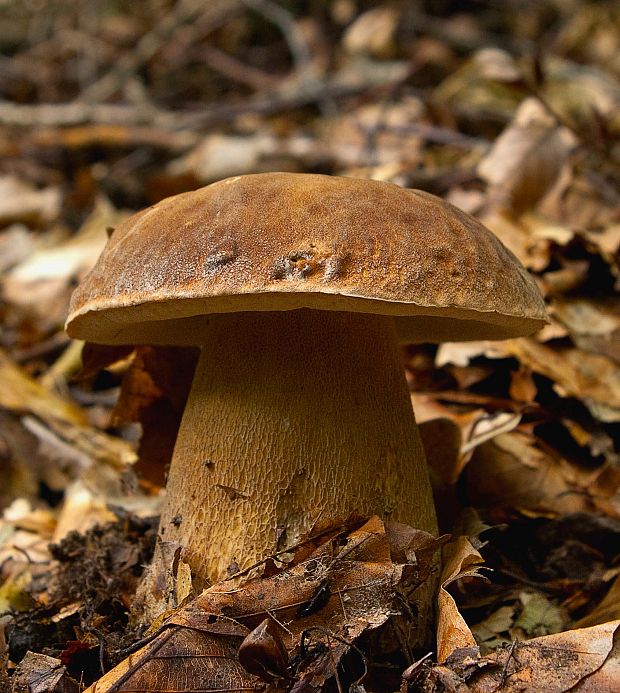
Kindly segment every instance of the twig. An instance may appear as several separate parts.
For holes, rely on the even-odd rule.
[[[331,526],[311,536],[304,540],[270,555],[251,565],[229,576],[226,580],[231,580],[242,576],[264,564],[269,560],[277,560],[281,563],[285,564],[285,561],[278,560],[277,557],[287,553],[293,552],[297,549],[310,543],[332,532],[336,532],[336,535],[341,534],[345,527],[341,526],[340,528]]]
[[[273,0],[241,0],[246,6],[261,14],[279,28],[288,46],[294,66],[294,76],[304,90],[311,90],[317,86],[319,81],[313,73],[312,66],[312,54],[306,38],[300,26],[293,14]],[[323,116],[333,115],[338,111],[332,95],[328,92],[323,92],[317,100],[319,108]]]
[[[493,690],[498,691],[503,690],[507,679],[508,679],[508,667],[511,660],[514,656],[515,661],[518,665],[518,661],[514,653],[519,643],[518,639],[512,642],[502,671],[500,684]]]
[[[340,643],[345,645],[355,651],[359,656],[363,664],[364,668],[362,675],[357,678],[351,685],[352,686],[359,684],[364,679],[368,672],[368,665],[366,656],[364,653],[354,642],[350,641],[343,637],[338,635],[329,629],[321,626],[311,626],[303,631],[302,636],[302,641],[304,641],[306,634],[313,632],[317,632],[322,634],[328,638],[333,638]],[[332,651],[330,646],[330,655],[333,655]]]
[[[172,10],[159,20],[154,28],[142,36],[132,51],[122,56],[115,67],[83,91],[81,96],[82,100],[97,102],[106,100],[116,91],[127,83],[130,78],[155,55],[160,48],[171,38],[178,27],[191,21],[199,14],[209,14],[214,23],[218,23],[222,16],[238,10],[240,6],[238,0],[212,0],[208,3],[198,0],[181,0]]]
[[[341,98],[358,95],[383,86],[370,79],[362,84],[344,85],[327,81],[303,85],[298,91],[290,94],[272,94],[253,97],[241,103],[219,105],[198,110],[172,111],[154,107],[114,104],[95,104],[81,101],[65,104],[22,105],[0,100],[0,124],[23,127],[60,126],[80,125],[90,123],[100,123],[134,125],[150,125],[172,131],[202,127],[209,127],[230,121],[232,118],[249,113],[271,114],[299,108],[329,98]]]
[[[272,88],[278,84],[280,80],[279,77],[269,74],[257,68],[244,63],[211,45],[204,44],[192,50],[192,54],[202,60],[213,70],[220,73],[226,77],[240,83],[245,84],[256,90],[268,88]]]
[[[262,15],[279,28],[289,48],[296,72],[302,77],[311,63],[310,51],[294,17],[288,10],[271,0],[241,0],[243,4]]]

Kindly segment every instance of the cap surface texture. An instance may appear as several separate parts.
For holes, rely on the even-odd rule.
[[[67,326],[70,335],[95,342],[117,344],[137,343],[182,344],[200,343],[204,314],[247,311],[274,311],[306,308],[394,315],[402,335],[422,341],[506,338],[532,333],[544,325],[546,316],[543,300],[532,278],[516,259],[485,227],[468,215],[433,195],[376,181],[309,174],[267,173],[234,177],[191,192],[171,197],[128,218],[116,228],[96,265],[73,294]]]

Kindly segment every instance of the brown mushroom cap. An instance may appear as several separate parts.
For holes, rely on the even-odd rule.
[[[73,295],[67,326],[70,335],[102,343],[200,344],[204,314],[247,311],[278,311],[302,308],[372,313],[397,316],[400,333],[417,341],[431,341],[508,338],[532,333],[546,323],[545,305],[534,282],[516,258],[484,226],[460,210],[430,194],[370,180],[307,174],[269,173],[232,177],[192,192],[171,197],[127,219],[116,228],[98,262]]]

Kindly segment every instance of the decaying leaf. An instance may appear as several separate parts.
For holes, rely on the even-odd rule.
[[[592,503],[589,499],[589,487],[598,474],[597,470],[591,471],[571,464],[559,455],[554,455],[538,446],[529,436],[517,431],[498,436],[477,448],[466,470],[466,481],[470,501],[478,507],[511,509],[518,509],[543,516],[549,514],[565,514],[589,509]]]
[[[49,323],[50,327],[63,324],[73,280],[80,277],[93,266],[107,240],[106,229],[119,223],[125,215],[114,208],[108,200],[101,197],[77,234],[61,240],[50,247],[42,247],[10,270],[2,279],[2,290],[5,298],[14,306],[21,310],[34,313],[40,320]]]
[[[392,57],[395,48],[394,37],[398,24],[399,14],[394,6],[382,6],[367,11],[360,15],[347,29],[342,40],[344,49],[351,54],[362,53],[367,53],[375,57]]]
[[[0,406],[11,411],[24,412],[29,411],[44,419],[54,419],[63,420],[76,425],[82,425],[86,423],[86,417],[81,409],[68,400],[44,387],[28,375],[11,360],[6,353],[0,350]]]
[[[513,628],[524,633],[529,638],[538,635],[543,635],[555,633],[561,630],[564,623],[560,610],[557,606],[552,603],[543,595],[537,592],[531,593],[527,592],[523,592],[518,596],[522,606],[521,612],[513,624]]]
[[[466,536],[459,536],[445,547],[443,553],[443,567],[441,579],[441,585],[438,597],[437,648],[437,658],[440,663],[444,661],[458,649],[476,647],[476,640],[459,611],[454,599],[446,588],[452,583],[464,577],[483,578],[478,572],[478,568],[483,562],[483,558]]]
[[[508,641],[508,633],[514,621],[515,606],[501,606],[495,611],[483,620],[471,626],[471,630],[477,642],[481,647],[481,652],[486,653],[491,648]]]
[[[573,690],[582,693],[599,693],[615,691],[620,680],[620,654],[618,642],[619,620],[602,625],[545,636],[524,642],[515,642],[500,649],[484,658],[481,663],[486,665],[467,682],[468,690],[474,693],[507,693],[543,690],[549,693],[566,693]]]
[[[139,423],[142,431],[137,458],[136,471],[142,478],[160,486],[165,486],[165,471],[169,465],[186,401],[189,393],[198,356],[198,349],[190,347],[155,347],[139,346],[135,350],[122,379],[119,397],[111,416],[113,423],[117,425],[129,422]],[[98,348],[89,353],[102,353]],[[114,350],[107,353],[112,357]]]
[[[352,109],[329,120],[322,126],[321,140],[322,146],[329,153],[339,167],[348,167],[373,165],[378,167],[390,165],[399,172],[402,165],[409,166],[415,165],[420,161],[422,141],[416,127],[424,113],[424,106],[417,98],[402,98],[398,103],[376,104],[368,104]],[[372,178],[383,178],[374,174]],[[393,162],[402,162],[395,166]]]
[[[478,166],[478,173],[489,183],[488,204],[509,211],[516,216],[534,208],[555,183],[574,143],[574,138],[566,128],[560,128],[538,100],[531,98],[524,101],[516,111],[513,121],[495,142],[491,150]]]
[[[103,525],[116,520],[116,516],[106,506],[105,498],[92,492],[79,480],[69,485],[66,490],[62,509],[58,519],[53,538],[54,543],[58,543],[72,531],[83,533],[98,524]]]
[[[61,661],[47,655],[28,652],[20,663],[12,681],[12,693],[78,693],[81,687],[78,682],[71,678],[66,671],[66,667],[62,665]]]
[[[338,673],[338,664],[362,632],[379,627],[395,612],[399,593],[402,599],[427,580],[433,565],[432,554],[440,542],[423,532],[400,525],[387,527],[377,518],[373,518],[351,533],[333,531],[319,548],[294,566],[267,578],[251,580],[235,588],[231,582],[225,581],[213,586],[166,620],[149,642],[92,686],[88,692],[144,690],[178,691],[259,689],[266,680],[284,679],[291,690],[318,691],[327,680]],[[238,652],[244,642],[242,659],[258,677],[249,673],[239,661]],[[282,672],[284,656],[279,641],[286,649],[286,670]],[[262,647],[265,652],[263,667],[258,661]],[[362,676],[364,669],[363,656],[357,653],[361,660]],[[263,625],[270,618],[271,626]]]
[[[14,176],[1,176],[0,181],[0,228],[15,222],[21,222],[29,225],[40,226],[50,222],[58,216],[60,209],[61,197],[59,188],[54,187],[38,190],[29,183]]]
[[[605,422],[620,422],[620,366],[607,357],[582,351],[574,348],[550,348],[531,339],[517,339],[499,343],[498,348],[501,352],[514,356],[531,369],[548,377],[555,382],[563,395],[581,398],[595,417]]]
[[[585,628],[600,625],[607,622],[620,620],[620,576],[616,576],[611,587],[606,595],[596,607],[594,610],[573,625],[577,628]]]

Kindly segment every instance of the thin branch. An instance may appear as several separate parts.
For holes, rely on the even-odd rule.
[[[147,64],[163,45],[169,41],[179,27],[192,21],[199,15],[207,15],[214,24],[218,24],[222,17],[239,10],[240,5],[238,0],[212,0],[208,4],[200,0],[181,0],[173,9],[160,19],[152,30],[144,34],[131,52],[122,56],[114,68],[84,90],[81,96],[82,100],[98,102],[106,100],[127,83],[143,66]]]
[[[301,85],[299,90],[292,93],[258,95],[240,103],[218,105],[197,110],[172,111],[145,104],[139,105],[91,103],[80,101],[64,104],[23,105],[0,100],[0,124],[24,127],[83,125],[89,123],[99,123],[133,125],[149,125],[172,131],[212,126],[228,122],[232,118],[249,113],[268,114],[283,112],[316,103],[328,97],[343,98],[362,94],[376,88],[385,89],[390,83],[379,84],[373,79],[368,77],[367,81],[351,85],[341,84],[336,81],[323,81],[311,84]],[[393,82],[402,80],[400,74]]]
[[[283,7],[271,0],[241,0],[243,4],[260,14],[270,21],[279,28],[289,48],[296,72],[301,76],[305,73],[311,62],[311,56],[306,42],[293,15]]]

